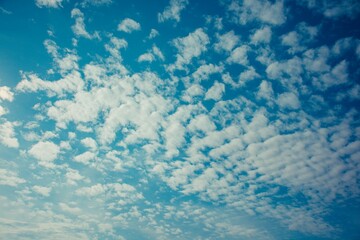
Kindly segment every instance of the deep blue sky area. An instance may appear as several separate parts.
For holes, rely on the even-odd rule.
[[[360,239],[360,120],[360,64],[360,5],[359,1],[321,0],[225,0],[203,1],[190,0],[130,1],[104,0],[2,0],[0,4],[0,239],[260,239],[310,239],[314,240],[337,239]]]

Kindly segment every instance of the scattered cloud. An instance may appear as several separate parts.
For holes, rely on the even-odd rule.
[[[226,6],[230,16],[231,20],[239,24],[244,25],[252,21],[257,21],[269,24],[276,25],[280,25],[286,22],[286,17],[284,11],[284,1],[280,0],[273,1],[263,0],[243,0],[245,1],[232,0],[230,4]]]
[[[54,160],[56,160],[60,152],[60,150],[59,146],[50,141],[46,141],[42,142],[42,141],[35,144],[30,148],[28,152],[30,155],[38,160],[40,165],[50,168],[55,166],[53,163]]]
[[[223,66],[217,66],[213,64],[205,64],[207,65],[202,65],[198,67],[198,68],[194,73],[193,71],[192,77],[193,77],[195,81],[200,82],[204,80],[208,80],[211,74],[212,75],[217,73],[221,73],[224,69]]]
[[[37,186],[36,184],[35,187],[34,185],[32,189],[34,189],[32,190],[39,194],[46,197],[49,197],[52,189],[51,187]]]
[[[103,5],[107,6],[113,3],[113,1],[111,0],[84,0],[81,4],[82,7],[93,6],[103,6]]]
[[[284,108],[297,109],[300,107],[300,101],[299,101],[297,96],[293,93],[284,93],[280,95],[279,96],[277,100],[277,104],[278,103],[280,107]]]
[[[17,148],[19,147],[19,143],[17,138],[16,137],[15,127],[17,126],[17,123],[7,121],[3,122],[4,121],[0,122],[0,143],[1,143],[6,146],[12,148]]]
[[[272,31],[270,27],[266,26],[266,27],[261,28],[255,31],[253,35],[251,37],[251,42],[255,44],[263,43],[268,44],[271,40],[272,35]]]
[[[119,31],[127,32],[125,33],[130,33],[134,31],[139,31],[141,28],[140,24],[134,20],[129,18],[126,18],[120,22],[117,29]]]
[[[166,7],[162,13],[158,13],[158,21],[160,22],[164,22],[168,20],[172,20],[178,23],[179,21],[180,23],[180,17],[181,11],[183,11],[185,9],[189,2],[188,0],[170,0],[170,5]]]
[[[240,39],[240,37],[235,34],[233,30],[221,35],[217,36],[218,42],[213,46],[215,46],[215,50],[220,51],[224,50],[229,52],[239,43]]]
[[[13,101],[14,97],[13,91],[12,93],[10,89],[11,88],[4,86],[2,87],[0,87],[0,101],[4,100],[9,101]]]
[[[220,100],[222,97],[225,91],[225,85],[221,83],[217,82],[215,82],[213,86],[206,92],[205,96],[205,100],[209,100],[211,99],[216,100]]]
[[[173,40],[173,45],[177,48],[178,52],[176,56],[176,61],[173,67],[173,68],[178,69],[184,69],[185,65],[189,64],[193,58],[200,56],[201,54],[207,50],[207,46],[210,42],[208,35],[205,33],[203,29],[199,28],[185,37],[181,38],[177,38]]]
[[[74,161],[77,162],[87,165],[91,162],[90,161],[95,159],[96,155],[95,153],[88,151],[86,152],[85,152],[74,157]]]
[[[83,145],[93,151],[96,151],[97,149],[97,142],[92,138],[88,137],[83,139],[82,138],[81,142]]]
[[[155,60],[155,58],[153,54],[151,53],[146,53],[141,55],[140,55],[138,59],[138,62],[151,62]]]
[[[354,0],[346,1],[332,0],[320,1],[304,0],[299,3],[303,4],[309,8],[321,13],[326,17],[332,19],[332,18],[336,19],[342,17],[354,18],[359,14],[360,10],[360,3]]]
[[[57,8],[62,7],[62,4],[63,0],[35,0],[36,6],[40,8],[44,7],[49,8]]]
[[[85,27],[84,16],[80,9],[76,8],[74,8],[71,12],[71,17],[75,19],[75,25],[72,26],[72,29],[74,33],[77,37],[83,37],[89,39],[91,39],[97,37],[97,35],[96,34],[92,35],[88,32],[87,31]]]
[[[352,34],[357,12],[357,3],[336,1],[226,0],[211,4],[211,16],[208,3],[183,0],[171,0],[162,13],[149,8],[144,16],[137,2],[124,8],[129,16],[137,16],[142,22],[116,15],[116,9],[107,6],[119,6],[118,2],[107,0],[82,0],[69,9],[61,5],[70,1],[45,1],[41,7],[62,8],[74,24],[62,21],[43,31],[49,37],[43,42],[44,52],[49,54],[49,59],[28,58],[29,68],[21,72],[17,83],[6,79],[0,88],[0,186],[5,192],[0,198],[0,231],[5,238],[12,239],[24,236],[35,239],[87,239],[92,236],[103,239],[149,238],[154,239],[208,239],[351,238],[348,227],[344,221],[353,217],[353,208],[360,193],[359,183],[360,135],[358,103],[360,86],[357,82],[360,41]],[[58,30],[59,25],[73,33],[73,37],[67,40]],[[338,221],[338,207],[352,215]],[[180,19],[186,8],[194,18]],[[152,21],[175,23],[150,26]],[[286,17],[298,8],[303,14]],[[349,21],[346,31],[335,31]],[[316,18],[309,20],[306,14],[315,14]],[[53,10],[34,9],[44,13]],[[16,46],[9,42],[10,50]]]
[[[31,92],[44,91],[50,96],[58,95],[62,96],[70,92],[75,92],[81,89],[85,85],[81,78],[79,72],[74,71],[63,78],[56,81],[49,81],[40,79],[39,77],[33,74],[23,74],[23,78],[16,87],[16,90],[20,92]]]
[[[150,39],[152,39],[158,36],[159,34],[159,32],[155,29],[151,29],[150,33],[148,37]]]
[[[246,45],[242,45],[242,46],[236,48],[232,51],[230,55],[226,60],[228,63],[235,64],[241,64],[246,66],[249,63],[247,53],[248,52],[250,48]]]
[[[0,169],[0,185],[5,185],[7,186],[16,187],[20,184],[22,184],[26,182],[26,180],[19,177],[18,176],[15,172],[7,170],[8,169]]]
[[[76,215],[80,214],[82,210],[80,208],[76,207],[69,206],[68,204],[64,203],[59,203],[59,207],[60,207],[62,211],[72,214]]]

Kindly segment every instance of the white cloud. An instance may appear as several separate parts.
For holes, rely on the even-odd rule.
[[[346,83],[348,80],[348,61],[344,60],[342,61],[332,68],[330,72],[322,74],[321,76],[317,78],[313,78],[313,84],[318,88],[322,90],[326,90],[330,87]]]
[[[86,64],[83,70],[83,71],[85,78],[85,80],[92,83],[92,84],[101,85],[102,81],[102,77],[103,79],[105,76],[106,71],[102,66],[98,65],[90,64]]]
[[[314,0],[304,0],[299,3],[301,3],[305,4],[308,8],[313,9],[318,12],[321,12],[325,17],[330,18],[336,19],[342,17],[355,18],[358,14],[360,11],[360,4],[355,0],[344,1],[338,0],[312,1]]]
[[[14,98],[14,94],[11,91],[9,87],[3,86],[4,87],[0,87],[0,104],[3,100],[12,102]],[[0,105],[0,116],[4,115],[8,113],[8,110]]]
[[[312,41],[318,35],[320,27],[319,25],[317,26],[310,26],[305,22],[300,22],[300,23],[296,25],[296,29],[299,34],[301,34],[303,41],[308,42]]]
[[[185,90],[182,96],[182,99],[187,102],[192,102],[194,98],[195,97],[199,97],[203,95],[204,95],[204,90],[202,86],[198,84],[193,84]]]
[[[158,21],[160,22],[164,22],[168,20],[173,20],[176,22],[180,22],[180,15],[182,10],[184,10],[188,3],[188,0],[170,0],[170,5],[165,8],[163,12],[158,14]]]
[[[351,88],[348,92],[348,96],[349,96],[353,99],[360,99],[360,85],[355,85],[355,86]]]
[[[357,45],[356,50],[355,50],[357,58],[360,59],[360,41]]]
[[[165,130],[163,134],[165,142],[166,152],[166,157],[168,158],[176,156],[180,153],[179,150],[185,142],[185,135],[186,131],[185,124],[188,119],[190,119],[191,115],[195,109],[191,106],[182,106],[177,108],[175,113],[169,116],[165,124],[164,123]],[[161,169],[159,166],[157,170]]]
[[[179,150],[178,149],[181,145],[185,143],[185,137],[184,139],[185,131],[185,127],[179,122],[174,121],[169,124],[166,129],[165,132],[166,143],[165,146],[167,150],[166,155],[169,159],[178,155],[179,154]]]
[[[230,5],[227,6],[227,9],[230,13],[231,19],[236,23],[244,25],[251,21],[258,21],[274,25],[280,25],[284,23],[286,19],[284,12],[284,1],[280,0],[273,1],[263,0],[244,0],[240,5],[239,1],[233,0]]]
[[[235,82],[230,74],[230,73],[227,72],[221,75],[221,77],[222,81],[227,84],[229,84],[232,88],[236,88],[240,87],[240,84],[239,84]]]
[[[51,8],[55,8],[62,7],[61,2],[62,4],[63,0],[36,0],[35,2],[38,7],[40,8],[44,7]]]
[[[266,26],[264,27],[259,29],[255,31],[255,32],[250,38],[252,43],[256,44],[263,43],[269,43],[271,40],[272,32],[270,27]]]
[[[336,42],[333,46],[331,50],[331,52],[337,55],[340,55],[345,53],[352,48],[355,48],[357,42],[358,44],[359,42],[359,40],[357,41],[352,37],[348,37],[346,38],[342,38],[336,41]]]
[[[127,48],[128,44],[126,40],[125,39],[121,39],[116,37],[111,37],[110,40],[111,41],[107,44],[105,44],[105,48],[112,56],[118,60],[122,60],[119,50]]]
[[[225,85],[216,81],[212,87],[206,92],[205,96],[205,100],[209,100],[211,99],[216,100],[216,101],[221,99],[225,91]]]
[[[55,70],[59,69],[62,76],[64,76],[67,74],[71,74],[72,71],[77,70],[79,69],[78,62],[79,58],[76,52],[76,51],[67,50],[63,51],[65,53],[61,54],[59,51],[60,48],[59,48],[56,43],[52,40],[48,39],[44,41],[44,46],[46,47],[47,51],[52,57],[55,64],[55,69],[49,69],[48,72],[49,74],[53,74]]]
[[[242,72],[241,73],[239,76],[239,84],[243,85],[244,84],[249,81],[253,80],[260,77],[260,76],[252,66],[249,67],[249,68]]]
[[[101,6],[106,5],[106,6],[111,4],[114,2],[111,0],[84,0],[81,4],[82,7],[93,6]]]
[[[214,169],[210,168],[208,168],[199,176],[192,181],[191,184],[187,185],[185,185],[184,189],[182,192],[185,194],[193,193],[197,192],[201,192],[207,189],[218,177],[218,176]]]
[[[57,58],[59,57],[59,52],[58,54],[59,48],[56,43],[52,40],[47,39],[47,40],[44,41],[44,45],[47,51],[52,57]]]
[[[132,19],[128,18],[125,18],[118,26],[117,30],[120,31],[127,32],[125,33],[130,33],[134,31],[139,31],[141,28],[140,24]]]
[[[306,45],[312,41],[314,40],[318,33],[318,27],[316,26],[309,26],[306,22],[302,22],[296,25],[296,29],[285,34],[280,37],[282,45],[289,47],[288,51],[291,55],[292,54],[306,50]]]
[[[84,146],[92,150],[92,151],[96,151],[97,149],[97,144],[95,140],[92,138],[88,137],[83,139],[82,138],[81,142]]]
[[[222,30],[224,26],[223,25],[223,18],[217,17],[216,19],[215,17],[214,23],[214,27],[218,30]]]
[[[78,124],[76,128],[78,131],[85,132],[89,133],[95,131],[90,127],[88,127],[81,124]]]
[[[144,198],[142,194],[137,192],[136,188],[128,184],[124,183],[115,183],[113,184],[108,184],[107,186],[111,191],[111,195],[116,198],[120,198],[120,200],[118,202],[119,205],[123,205],[134,202],[135,201]]]
[[[84,14],[78,8],[74,8],[71,12],[71,17],[75,19],[75,25],[72,26],[72,29],[75,35],[79,37],[83,37],[89,39],[96,37],[96,35],[93,35],[89,34],[85,28],[84,18]]]
[[[65,176],[67,180],[67,183],[70,185],[75,185],[78,183],[76,182],[84,179],[84,178],[79,172],[79,171],[74,169],[68,168],[66,173]]]
[[[330,142],[324,139],[328,134],[332,135],[332,133],[328,133],[324,135],[309,130],[302,132],[297,132],[293,134],[285,135],[278,135],[271,138],[262,143],[250,145],[248,150],[253,159],[250,161],[259,168],[259,171],[267,174],[260,180],[265,181],[272,181],[289,186],[291,186],[298,190],[302,191],[316,201],[321,199],[324,202],[330,201],[335,197],[334,192],[338,192],[338,194],[348,194],[341,190],[346,184],[352,184],[350,179],[346,180],[349,171],[353,171],[350,166],[345,166],[338,156],[330,147]],[[335,132],[339,131],[343,133],[341,138],[344,138],[344,130],[341,125],[334,128]],[[333,166],[329,172],[324,165],[324,159],[326,159],[326,166]],[[341,145],[337,149],[344,149]],[[277,161],[282,158],[285,161]]]
[[[315,73],[322,73],[327,72],[331,69],[327,62],[330,55],[330,51],[327,46],[323,46],[317,49],[310,49],[305,52],[304,51],[303,57],[304,55],[303,61],[305,68],[308,72]]]
[[[200,82],[204,80],[208,80],[210,75],[217,73],[221,73],[224,69],[224,67],[223,66],[219,66],[212,64],[204,64],[206,65],[201,65],[192,75],[193,79],[198,82]]]
[[[0,88],[0,101],[2,100],[11,101],[9,102],[13,101],[14,97],[14,95],[11,91],[9,87],[3,86],[1,87]]]
[[[259,92],[258,90],[257,96],[258,98],[262,98],[268,100],[272,100],[274,96],[274,93],[271,82],[264,80],[263,80],[260,85],[259,88]]]
[[[4,115],[9,112],[8,111],[8,110],[4,108],[1,106],[0,107],[0,116]]]
[[[65,203],[59,203],[59,207],[60,207],[62,211],[76,215],[80,214],[82,210],[80,208],[76,207],[72,207]]]
[[[27,181],[19,177],[18,176],[15,172],[10,171],[6,169],[0,169],[0,185],[5,185],[13,187],[17,187],[18,185],[26,182]]]
[[[14,128],[17,124],[13,122],[6,121],[1,123],[0,124],[0,143],[8,147],[14,148],[18,148],[19,147],[19,143],[16,137],[15,136],[15,132]]]
[[[268,65],[266,69],[267,77],[271,79],[275,79],[280,80],[283,85],[286,86],[293,84],[295,82],[301,82],[301,75],[303,72],[303,66],[302,61],[301,59],[297,57],[293,57],[293,58],[280,62],[275,61]],[[287,80],[283,80],[284,77]]]
[[[328,210],[327,205],[351,196],[356,197],[359,193],[357,178],[359,174],[357,166],[360,130],[354,128],[356,121],[335,131],[336,118],[337,108],[330,108],[327,120],[308,115],[303,102],[308,97],[315,99],[306,84],[335,86],[332,80],[348,78],[351,73],[351,62],[347,60],[334,65],[347,45],[347,41],[339,42],[329,51],[327,46],[308,50],[290,59],[284,59],[265,43],[273,41],[281,42],[281,38],[271,38],[270,22],[256,27],[250,38],[241,36],[251,41],[252,52],[249,46],[239,46],[240,38],[232,31],[214,36],[216,43],[209,48],[210,39],[202,28],[172,42],[178,51],[174,65],[166,65],[171,69],[186,69],[185,74],[157,74],[153,72],[131,73],[132,68],[120,52],[128,46],[126,40],[107,35],[109,42],[105,44],[106,56],[91,54],[88,65],[72,50],[66,50],[63,56],[59,47],[50,40],[44,44],[59,66],[53,69],[54,78],[62,68],[60,80],[46,81],[30,74],[18,84],[17,90],[29,92],[46,91],[51,98],[36,98],[39,103],[34,108],[39,127],[25,131],[23,139],[41,140],[29,149],[28,154],[40,160],[40,165],[51,167],[61,151],[61,165],[54,173],[64,184],[59,186],[59,192],[73,191],[77,197],[70,196],[66,202],[44,204],[44,209],[35,209],[31,216],[42,216],[76,224],[78,222],[65,213],[75,214],[84,228],[92,234],[99,229],[110,232],[105,236],[112,239],[112,232],[117,226],[150,232],[150,238],[169,239],[193,238],[184,228],[175,228],[172,221],[193,220],[212,239],[247,237],[263,239],[268,233],[252,227],[234,221],[236,215],[242,213],[274,219],[293,230],[316,234],[332,230],[321,218]],[[123,183],[113,174],[107,175],[105,180],[100,177],[110,171],[119,171],[126,181],[130,181],[150,192],[156,175],[165,182],[154,193],[157,197],[171,189],[176,190],[169,206],[147,199],[133,186]],[[178,194],[188,194],[210,204],[212,209],[191,207],[192,201],[185,203]],[[164,60],[164,54],[147,39],[147,53],[154,59]],[[247,22],[254,21],[267,22],[253,16],[257,10],[244,8]],[[47,169],[38,168],[31,177],[51,179]],[[272,7],[280,1],[244,1],[243,7],[261,3]],[[0,170],[3,175],[13,177],[15,184],[1,178],[7,185],[21,184],[23,179]],[[360,89],[349,84],[344,92],[350,96],[357,96]],[[60,148],[51,142],[49,146],[35,147],[53,137],[58,137]],[[32,196],[30,187],[19,194],[21,203]],[[250,66],[249,60],[255,58],[265,66]],[[192,61],[208,50],[215,51],[214,59],[211,54]],[[304,40],[300,27],[295,32],[299,39]],[[50,196],[50,192],[38,187],[38,192]],[[273,196],[286,199],[286,203],[273,200]],[[121,71],[123,61],[131,70]],[[47,132],[55,123],[56,132]],[[228,57],[227,63],[244,64],[228,66],[224,60]],[[290,37],[283,42],[292,46]],[[60,215],[51,218],[52,210]],[[260,76],[265,67],[267,76]],[[219,212],[212,211],[220,204]],[[95,215],[102,220],[99,226]],[[256,79],[245,86],[242,83]],[[248,87],[252,89],[234,89],[239,87]],[[299,196],[307,202],[298,202]],[[94,215],[92,209],[101,209]],[[319,97],[325,104],[328,99]],[[133,204],[142,199],[141,204]],[[316,32],[309,28],[307,32]]]
[[[160,60],[164,61],[165,59],[164,55],[163,54],[159,48],[155,45],[153,45],[152,50],[153,54],[159,58]]]
[[[205,133],[213,131],[217,128],[216,127],[213,121],[208,116],[204,114],[199,114],[201,115],[198,115],[190,121],[190,122],[187,128],[188,128],[190,132],[201,131]]]
[[[242,45],[242,46],[236,48],[232,51],[230,55],[226,60],[229,63],[241,64],[247,66],[249,62],[248,61],[247,53],[249,49],[250,48],[246,45]]]
[[[32,187],[33,191],[34,191],[39,194],[46,197],[50,196],[50,193],[52,189],[51,187],[38,186],[34,186]]]
[[[86,165],[87,165],[91,162],[90,161],[95,159],[96,158],[96,154],[92,152],[88,151],[86,152],[85,152],[74,157],[74,161],[77,162],[82,163]]]
[[[335,17],[335,18],[343,16],[343,15],[353,17],[360,11],[359,5],[355,5],[346,4],[346,3],[341,6],[338,6],[328,9],[325,10],[324,15],[329,18],[331,18]]]
[[[203,29],[199,28],[187,36],[182,38],[177,38],[173,40],[174,45],[178,50],[178,54],[176,55],[176,59],[175,66],[172,68],[183,69],[185,65],[189,64],[194,57],[196,57],[200,56],[203,52],[207,51],[207,45],[210,43],[208,35],[205,33]]]
[[[104,193],[107,189],[107,185],[97,184],[89,187],[84,187],[77,190],[76,189],[76,194],[80,196],[84,196],[91,197],[97,196]]]
[[[218,35],[217,37],[218,41],[214,46],[216,51],[220,51],[224,50],[229,52],[239,43],[240,39],[240,37],[236,35],[235,34],[233,30],[230,31],[222,35]]]
[[[74,132],[69,132],[68,135],[68,137],[70,140],[76,138],[76,133]]]
[[[299,34],[295,31],[292,31],[282,36],[281,37],[281,43],[285,46],[286,46],[290,47],[288,51],[290,53],[295,53],[301,51],[302,51],[305,49],[302,45],[301,47],[301,38]]]
[[[49,167],[50,168],[54,166],[52,162],[57,159],[58,156],[60,152],[60,147],[52,142],[48,141],[41,141],[32,146],[28,152],[31,156],[39,160],[39,164],[45,167]]]
[[[143,199],[143,195],[137,191],[134,187],[128,184],[124,183],[117,183],[99,184],[100,183],[88,187],[84,187],[76,190],[76,195],[88,197],[90,198],[95,197],[102,195],[108,199],[111,199],[115,203],[120,206],[124,206],[130,203],[132,203],[140,199]]]
[[[156,60],[156,58],[157,58],[163,61],[165,58],[163,54],[159,48],[155,45],[153,45],[152,49],[146,53],[143,54],[138,57],[138,62],[152,62]]]
[[[63,78],[56,81],[51,81],[43,80],[34,74],[23,74],[22,79],[16,87],[16,90],[22,92],[29,92],[46,91],[49,96],[58,95],[62,96],[69,92],[71,93],[76,92],[82,89],[84,85],[84,83],[79,72],[74,71],[68,74]]]
[[[158,36],[159,34],[159,32],[155,29],[151,29],[150,33],[148,37],[150,39],[152,39]]]
[[[285,45],[289,46],[293,46],[293,47],[298,45],[299,43],[298,35],[296,31],[292,31],[286,34],[281,37],[282,41],[282,44]]]
[[[138,62],[153,62],[155,59],[154,55],[151,53],[145,53],[141,55],[138,58]]]
[[[71,150],[72,148],[69,141],[61,141],[60,144],[60,148],[63,150]]]
[[[298,109],[300,106],[300,102],[297,96],[293,93],[289,92],[290,93],[284,93],[279,95],[277,101],[280,107],[285,108],[294,109]]]

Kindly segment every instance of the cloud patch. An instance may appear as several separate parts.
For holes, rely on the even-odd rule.
[[[178,23],[179,21],[180,23],[180,17],[181,11],[183,11],[185,9],[189,2],[188,0],[170,0],[170,5],[166,7],[162,13],[158,13],[158,22],[164,22],[168,20],[172,20]]]
[[[32,146],[28,151],[29,155],[30,155],[38,160],[40,165],[50,168],[55,166],[53,162],[55,160],[56,160],[60,152],[60,147],[52,142],[48,141],[40,141]]]
[[[62,7],[62,4],[63,0],[36,0],[35,2],[37,7],[42,8],[42,7],[51,8],[57,8]]]
[[[134,20],[129,18],[126,18],[120,22],[117,28],[119,30],[117,31],[122,31],[126,33],[130,33],[134,31],[139,31],[141,28],[140,24]]]

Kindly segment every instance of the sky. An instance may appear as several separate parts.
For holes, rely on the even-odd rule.
[[[213,0],[209,1],[189,0],[128,1],[112,0],[0,0],[0,239],[195,239],[311,239],[360,239],[360,69],[360,3],[355,0]]]

